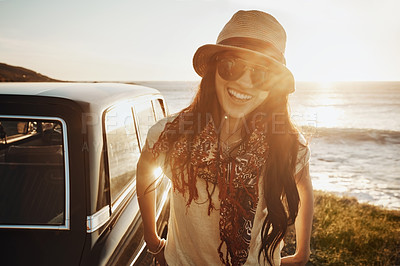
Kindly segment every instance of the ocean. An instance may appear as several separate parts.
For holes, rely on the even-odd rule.
[[[391,209],[400,210],[400,82],[341,82],[329,83],[297,82],[296,91],[290,97],[291,116],[300,130],[305,134],[311,149],[310,173],[314,189],[325,191],[357,198],[361,202],[369,203]],[[170,113],[174,113],[189,105],[198,87],[198,82],[173,82],[150,81],[146,82],[134,82],[158,89],[165,97]]]

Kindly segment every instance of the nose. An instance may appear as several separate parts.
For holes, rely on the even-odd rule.
[[[244,88],[251,88],[253,85],[251,77],[251,70],[247,68],[243,74],[238,78],[236,82],[241,86]]]

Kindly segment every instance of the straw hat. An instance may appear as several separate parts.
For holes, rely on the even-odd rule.
[[[205,75],[210,58],[215,54],[224,51],[234,51],[244,53],[249,53],[253,56],[266,60],[265,63],[273,71],[274,86],[284,90],[288,93],[294,92],[294,77],[288,68],[286,68],[286,61],[284,56],[286,43],[286,33],[282,25],[271,15],[257,10],[245,11],[241,10],[234,14],[219,34],[216,44],[207,44],[200,47],[196,52],[193,58],[193,65],[197,74],[202,77]]]

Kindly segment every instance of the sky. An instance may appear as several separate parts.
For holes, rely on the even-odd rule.
[[[90,81],[199,80],[192,67],[192,56],[201,45],[215,42],[219,33],[225,24],[236,11],[256,9],[272,14],[284,27],[287,33],[286,59],[287,65],[298,81],[319,81],[400,80],[400,1],[396,0],[227,0],[66,0],[0,0],[0,62],[28,68],[53,78],[65,80]]]

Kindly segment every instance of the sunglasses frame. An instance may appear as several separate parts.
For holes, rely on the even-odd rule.
[[[262,87],[268,80],[268,76],[270,75],[271,71],[267,66],[250,62],[246,60],[236,56],[229,56],[226,55],[222,56],[216,56],[216,70],[221,78],[227,81],[234,81],[239,79],[249,69],[252,81],[254,87]],[[221,68],[221,62],[224,60],[228,60],[233,62],[234,64],[231,68],[235,66],[234,65],[238,65],[239,67],[238,71],[233,71],[233,72],[229,69],[230,74],[237,72],[236,74],[231,77],[229,77],[225,74]],[[257,81],[253,80],[253,76],[256,70],[263,72],[264,74],[261,81]]]

